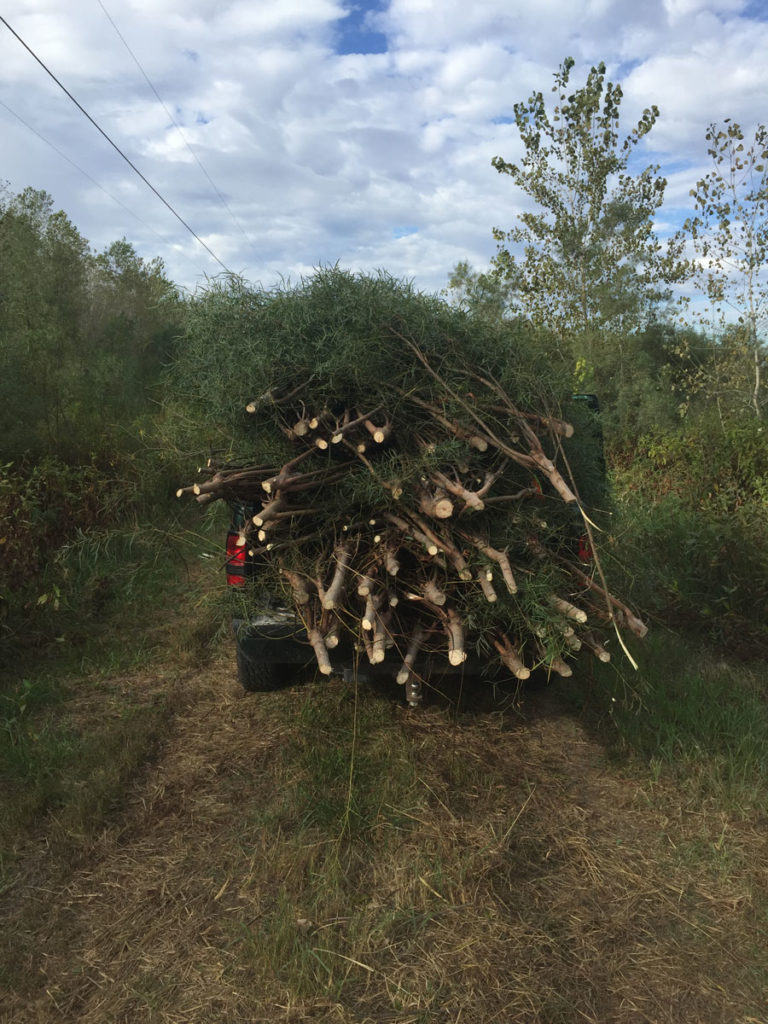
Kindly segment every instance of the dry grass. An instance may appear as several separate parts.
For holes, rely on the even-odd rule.
[[[530,698],[525,714],[487,710],[457,717],[437,705],[413,713],[379,695],[334,681],[244,699],[238,694],[228,654],[190,679],[178,701],[173,734],[155,768],[133,789],[127,809],[89,844],[78,866],[63,873],[47,862],[43,835],[16,885],[3,897],[5,926],[24,951],[11,977],[15,988],[0,1005],[0,1021],[16,1024],[71,1021],[93,1024],[328,1021],[340,1024],[542,1022],[754,1024],[768,1020],[766,825],[701,803],[684,806],[673,788],[641,781],[609,766],[600,743],[546,695]]]

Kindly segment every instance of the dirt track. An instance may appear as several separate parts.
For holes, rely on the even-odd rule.
[[[159,759],[132,788],[125,806],[70,875],[57,881],[48,873],[43,842],[30,859],[29,873],[8,904],[9,916],[37,906],[34,950],[27,965],[29,992],[2,1000],[2,1024],[78,1021],[87,1024],[195,1024],[314,1020],[373,1022],[592,1021],[596,1022],[755,1022],[768,1020],[749,992],[750,968],[729,947],[729,926],[748,898],[738,879],[715,886],[708,871],[673,856],[683,842],[713,843],[722,822],[682,808],[675,818],[637,782],[608,767],[602,744],[548,698],[532,698],[527,722],[513,714],[483,713],[453,725],[441,709],[388,709],[391,720],[415,751],[427,791],[416,824],[395,853],[399,867],[388,876],[384,866],[357,864],[358,888],[389,889],[389,896],[366,893],[368,919],[374,921],[383,903],[430,912],[415,942],[390,935],[383,951],[370,939],[354,946],[361,981],[341,994],[293,994],[289,975],[270,976],[254,966],[253,942],[281,899],[294,899],[300,924],[303,875],[319,864],[262,812],[285,784],[284,752],[297,739],[301,709],[312,694],[305,686],[274,694],[243,697],[234,679],[230,652],[183,681],[172,733]],[[406,880],[403,867],[420,849],[455,858],[461,885],[447,873],[427,875],[428,856]],[[167,684],[147,673],[133,683],[150,687]],[[308,921],[320,935],[315,948],[326,949],[322,923]]]

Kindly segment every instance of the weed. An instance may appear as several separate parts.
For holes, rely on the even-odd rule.
[[[461,712],[437,699],[414,712],[379,692],[336,678],[234,700],[231,654],[191,678],[183,707],[148,667],[117,680],[101,673],[82,679],[27,676],[2,706],[12,734],[60,728],[62,802],[47,804],[48,872],[24,882],[41,904],[25,913],[14,897],[24,870],[15,845],[5,856],[7,921],[3,977],[14,1022],[73,1015],[84,1021],[147,1019],[366,1022],[466,1021],[581,1022],[763,1019],[768,918],[763,882],[766,775],[759,755],[767,724],[760,672],[721,664],[658,634],[645,650],[637,677],[599,671],[580,688],[571,682],[522,690],[513,709],[469,702]],[[188,597],[177,622],[157,636],[174,661],[196,630]],[[78,849],[82,871],[72,872],[62,835]],[[158,771],[142,772],[166,737]],[[54,863],[64,882],[49,880]],[[196,601],[204,622],[211,609]]]
[[[653,784],[669,776],[699,796],[716,798],[727,806],[746,812],[762,803],[768,782],[768,707],[763,666],[733,665],[665,630],[656,630],[644,645],[639,673],[632,679],[608,666],[598,669],[599,691],[597,698],[609,712],[615,726],[617,747],[646,761]]]

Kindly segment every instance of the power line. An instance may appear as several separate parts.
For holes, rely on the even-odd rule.
[[[109,198],[155,235],[162,242],[166,241],[154,228],[140,217],[124,203],[111,193],[94,178],[47,138],[30,124],[20,115],[0,99],[0,105],[38,138],[52,149],[62,158],[89,180]]]
[[[232,273],[229,269],[152,184],[123,151],[101,127],[72,94],[11,26],[1,14],[0,20],[36,61],[123,159],[186,229],[227,273]]]
[[[134,62],[143,76],[149,87],[178,132],[188,150],[198,165],[226,210],[249,244],[251,244],[251,240],[240,222],[227,202],[224,196],[218,188],[187,139],[182,129],[165,103],[134,52],[123,35],[102,1],[97,0],[103,12]]]

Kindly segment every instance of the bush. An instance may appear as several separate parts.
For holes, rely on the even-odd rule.
[[[121,568],[130,575],[135,574],[137,560],[146,556],[143,547],[153,543],[151,526],[142,526],[165,500],[162,522],[167,527],[175,473],[149,452],[116,452],[112,458],[83,465],[69,465],[52,455],[33,464],[6,464],[0,483],[0,643],[12,642],[15,638],[37,642],[54,634],[60,627],[51,616],[67,606],[85,616],[93,611],[93,597],[114,589],[112,576]],[[100,553],[111,534],[129,539],[121,558],[110,558],[94,568],[90,576],[81,572],[81,551],[89,547]],[[131,556],[131,537],[138,538],[137,555]]]
[[[768,645],[768,625],[763,614],[768,598],[768,434],[759,422],[747,422],[724,430],[702,421],[676,433],[642,438],[632,452],[624,450],[613,469],[618,508],[618,536],[634,571],[635,597],[643,606],[677,623],[702,631],[736,651],[753,651],[755,644]]]

